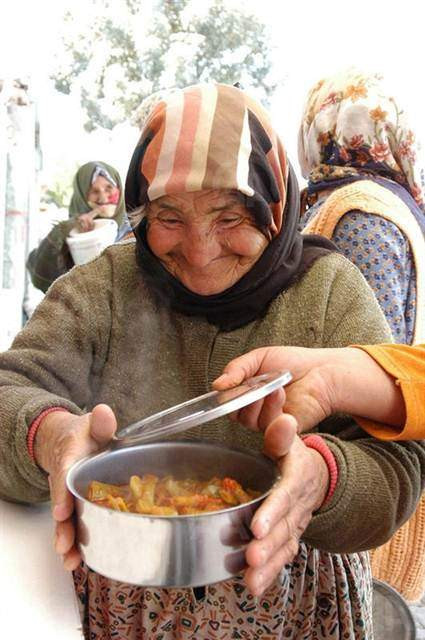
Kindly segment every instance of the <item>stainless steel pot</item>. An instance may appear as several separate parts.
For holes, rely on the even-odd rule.
[[[278,470],[275,464],[265,456],[199,441],[167,441],[109,450],[77,462],[67,473],[67,486],[76,499],[77,539],[83,557],[89,567],[101,574],[116,580],[138,585],[164,587],[200,586],[224,580],[239,573],[245,566],[245,547],[252,536],[249,527],[253,514],[278,478]],[[171,474],[179,478],[189,477],[204,480],[214,476],[233,477],[245,487],[262,492],[260,497],[248,503],[222,511],[193,516],[151,516],[119,512],[91,503],[85,497],[91,480],[121,484],[127,483],[132,474],[152,473],[161,476]]]

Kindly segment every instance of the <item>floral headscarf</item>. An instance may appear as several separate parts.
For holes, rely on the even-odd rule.
[[[305,107],[299,134],[298,145],[299,160],[303,176],[313,183],[325,180],[335,180],[360,174],[376,174],[396,181],[407,189],[421,209],[425,210],[425,200],[423,176],[418,166],[417,154],[419,150],[413,131],[409,128],[403,111],[392,96],[385,93],[382,87],[382,77],[376,74],[366,75],[355,69],[349,70],[318,82],[309,93]]]

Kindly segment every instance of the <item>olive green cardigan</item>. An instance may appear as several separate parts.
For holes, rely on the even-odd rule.
[[[27,427],[44,408],[60,405],[75,413],[80,413],[101,402],[111,405],[121,426],[205,392],[229,360],[253,348],[268,345],[297,345],[309,347],[336,347],[349,344],[390,341],[389,329],[371,290],[356,267],[339,255],[331,254],[318,260],[304,277],[273,301],[266,316],[234,331],[224,332],[200,318],[179,315],[159,303],[147,286],[135,263],[134,242],[110,247],[97,259],[72,271],[55,282],[27,325],[16,338],[10,350],[0,356],[0,494],[10,499],[32,502],[48,499],[47,475],[29,459],[26,443]],[[425,462],[425,447],[417,443],[385,443],[371,439],[350,421],[335,419],[325,428],[334,435],[324,435],[336,458],[339,469],[338,486],[331,501],[315,515],[303,538],[317,547],[335,552],[350,552],[378,546],[412,513],[421,492]],[[224,442],[230,446],[262,449],[262,436],[224,419],[191,430],[186,436]]]

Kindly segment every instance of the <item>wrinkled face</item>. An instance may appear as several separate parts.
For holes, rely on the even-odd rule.
[[[98,176],[94,182],[93,182],[87,195],[87,200],[90,206],[106,213],[106,212],[111,210],[111,205],[117,205],[119,200],[120,192],[118,188],[112,184],[103,176]]]
[[[169,272],[191,291],[200,295],[210,295],[219,293],[229,288],[248,272],[266,248],[268,240],[254,224],[252,216],[231,190],[204,190],[195,192],[162,197],[150,203],[147,213],[148,226],[147,238],[150,248]]]

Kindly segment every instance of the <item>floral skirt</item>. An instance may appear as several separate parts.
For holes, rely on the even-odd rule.
[[[260,597],[254,597],[245,586],[242,576],[206,587],[204,597],[197,599],[193,590],[181,588],[171,589],[142,588],[108,579],[94,572],[83,563],[73,574],[86,640],[228,640],[232,639],[259,640],[283,639],[289,640],[372,640],[372,582],[368,554],[335,555],[319,551],[301,543],[297,558],[282,571],[278,580]]]

